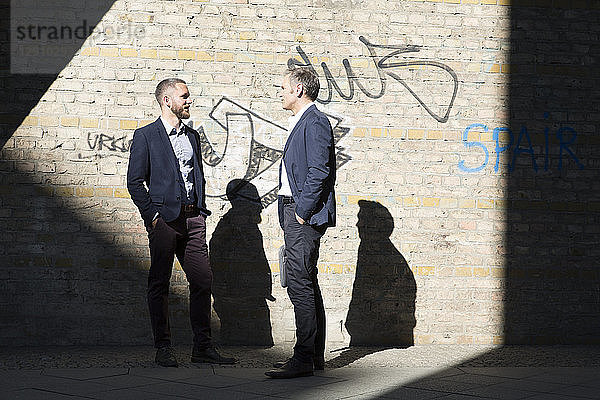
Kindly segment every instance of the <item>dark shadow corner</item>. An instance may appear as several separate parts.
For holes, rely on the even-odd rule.
[[[260,346],[272,346],[273,342],[269,309],[265,300],[275,301],[271,293],[272,285],[270,268],[263,247],[263,238],[258,226],[261,220],[262,207],[258,191],[250,182],[240,179],[230,181],[227,187],[227,197],[233,207],[220,219],[209,243],[210,261],[213,272],[213,288],[214,308],[220,320],[220,329],[217,338],[223,344],[251,345]]]
[[[0,149],[2,149],[13,134],[59,76],[59,72],[69,63],[96,26],[101,25],[102,18],[113,4],[115,0],[100,0],[93,2],[93,6],[83,5],[80,1],[72,0],[61,1],[55,0],[39,1],[39,10],[28,10],[26,5],[11,8],[11,2],[7,0],[0,0]],[[34,56],[41,51],[48,51],[50,44],[59,51],[54,51],[48,56]],[[52,29],[57,29],[61,40],[50,40]],[[59,10],[71,10],[63,13]],[[103,36],[97,33],[98,39]],[[101,26],[96,30],[101,32]],[[48,48],[43,47],[48,43]]]

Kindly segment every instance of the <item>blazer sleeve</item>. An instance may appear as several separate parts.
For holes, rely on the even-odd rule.
[[[158,212],[158,209],[154,206],[144,183],[149,181],[150,170],[149,153],[149,149],[146,136],[141,131],[137,130],[134,134],[132,143],[130,149],[130,155],[127,174],[127,188],[134,203],[138,208],[142,218],[147,226],[151,224],[154,217]]]
[[[211,211],[207,209],[206,200],[206,180],[204,175],[202,153],[201,142],[199,133],[194,129],[188,126],[187,127],[193,136],[195,140],[195,149],[196,159],[198,171],[194,173],[199,173],[200,189],[196,192],[200,194],[201,198],[199,199],[200,203],[200,208],[207,216],[211,215]],[[198,184],[198,179],[195,183]]]
[[[313,122],[307,124],[305,132],[306,137],[307,175],[302,187],[302,191],[296,205],[296,214],[307,222],[314,213],[316,208],[320,201],[334,166],[330,165],[330,154],[334,145],[332,129],[328,119],[324,116],[318,116]]]

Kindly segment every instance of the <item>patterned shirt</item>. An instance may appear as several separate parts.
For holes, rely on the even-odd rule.
[[[192,146],[188,137],[185,133],[185,128],[183,123],[180,123],[178,127],[173,127],[161,117],[161,120],[164,126],[179,164],[179,170],[181,174],[180,186],[182,194],[183,204],[195,204],[194,177],[194,172],[193,168],[194,160],[194,155]]]

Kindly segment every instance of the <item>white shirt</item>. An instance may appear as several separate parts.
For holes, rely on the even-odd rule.
[[[281,187],[279,188],[278,195],[283,196],[287,196],[291,197],[292,195],[291,189],[289,183],[284,161],[282,156],[281,163]],[[288,133],[291,134],[291,133],[305,112],[315,102],[308,102],[299,112],[288,119]]]
[[[195,204],[193,162],[194,153],[189,139],[185,133],[184,128],[181,122],[178,127],[173,127],[161,116],[160,118],[164,126],[179,164],[179,169],[184,182],[180,186],[183,194],[185,194],[182,203]],[[176,130],[177,134],[171,134],[174,129]]]

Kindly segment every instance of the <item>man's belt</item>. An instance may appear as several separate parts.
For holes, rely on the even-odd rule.
[[[284,205],[291,204],[295,203],[294,198],[290,196],[281,196],[282,198],[282,202]]]
[[[181,211],[185,213],[194,213],[199,211],[198,207],[196,205],[192,204],[185,204],[181,206]]]

